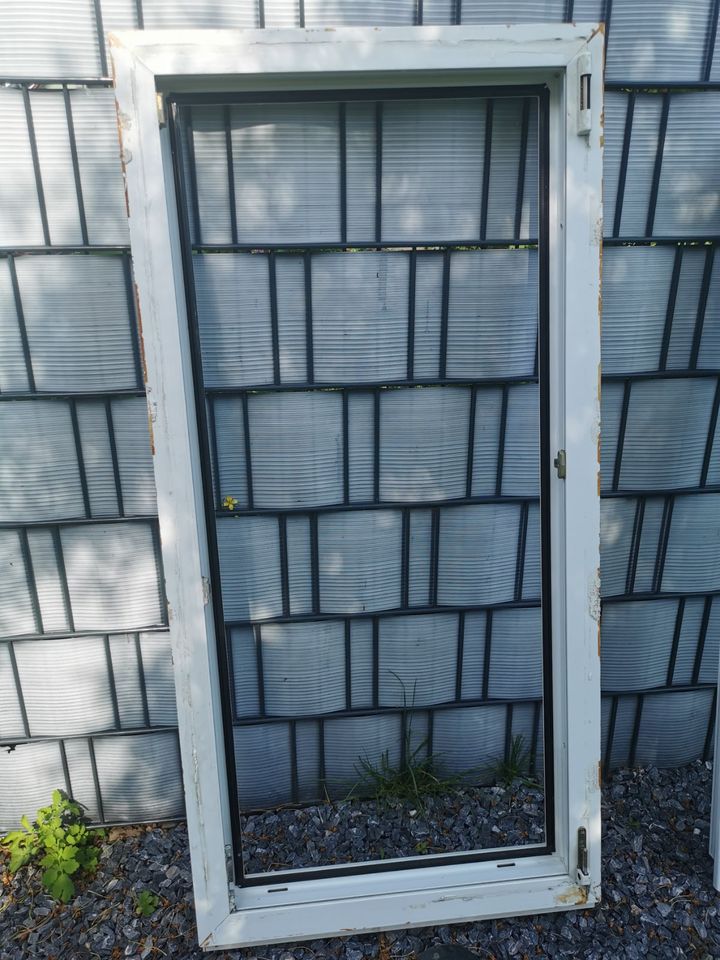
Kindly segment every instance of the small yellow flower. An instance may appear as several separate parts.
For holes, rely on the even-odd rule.
[[[230,511],[234,510],[238,503],[238,500],[232,496],[228,495],[223,499],[222,504],[223,508]]]

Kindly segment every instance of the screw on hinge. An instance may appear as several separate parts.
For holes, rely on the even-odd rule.
[[[562,449],[558,451],[558,453],[554,460],[554,466],[560,479],[566,479],[566,451]]]
[[[590,877],[588,871],[588,860],[587,831],[585,827],[579,827],[577,833],[577,875],[579,886],[590,886]]]

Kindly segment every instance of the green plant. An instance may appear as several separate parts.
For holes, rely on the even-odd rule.
[[[407,732],[405,750],[405,758],[396,767],[390,763],[388,751],[383,752],[377,765],[364,757],[359,758],[358,772],[361,778],[352,791],[371,795],[377,800],[383,802],[412,802],[423,810],[425,798],[446,794],[450,790],[458,786],[462,779],[461,775],[441,776],[437,769],[437,758],[426,753],[427,741],[423,741],[413,750],[410,745],[410,731]]]
[[[135,894],[135,912],[138,916],[149,917],[155,912],[160,904],[160,898],[152,891],[148,889],[144,889]]]
[[[37,862],[43,868],[42,883],[53,898],[67,903],[75,893],[75,884],[72,877],[79,873],[92,875],[97,867],[99,856],[97,840],[105,835],[103,830],[88,830],[81,807],[78,803],[71,801],[61,790],[53,790],[51,805],[38,809],[35,821],[31,824],[27,816],[21,818],[21,829],[8,834],[0,842],[9,848],[10,858],[8,870],[13,874],[27,864]]]
[[[524,744],[524,737],[519,734],[512,738],[507,755],[495,763],[491,768],[491,774],[495,783],[508,787],[515,781],[519,780],[537,787],[536,783],[530,776],[529,770],[530,764],[530,755]]]
[[[426,797],[443,795],[458,785],[466,774],[459,774],[451,776],[441,776],[438,770],[437,756],[427,753],[427,739],[413,749],[411,720],[407,721],[401,761],[396,767],[390,763],[389,751],[384,751],[377,765],[365,757],[360,757],[355,768],[360,778],[350,792],[350,796],[355,792],[367,794],[382,802],[412,802],[422,809]],[[413,688],[413,697],[408,705],[404,684],[399,676],[393,674],[402,686],[404,708],[410,712],[414,704],[416,684]],[[412,713],[406,715],[411,718]]]

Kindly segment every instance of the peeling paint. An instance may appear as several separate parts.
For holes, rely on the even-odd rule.
[[[572,887],[566,892],[555,897],[555,903],[559,905],[568,906],[581,906],[587,904],[589,893],[589,888],[576,885]]]
[[[139,343],[141,363],[144,383],[147,385],[148,379],[147,367],[144,342],[142,316],[139,293],[137,282],[133,282],[134,297]]]
[[[588,608],[591,617],[599,624],[600,620],[600,572],[598,567],[594,573],[589,585],[588,596]]]

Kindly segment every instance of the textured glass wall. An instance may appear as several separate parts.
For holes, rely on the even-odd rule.
[[[181,3],[172,0],[5,0],[0,9],[0,478],[0,740],[15,749],[0,749],[0,825],[45,801],[52,786],[64,783],[100,819],[151,819],[178,814],[182,805],[165,607],[162,591],[148,439],[129,265],[123,191],[104,32],[131,27],[394,25],[606,19],[603,0],[463,0],[303,0],[195,0]],[[713,0],[658,0],[649,14],[642,0],[613,0],[608,28],[605,179],[603,459],[603,732],[606,767],[629,763],[678,764],[709,752],[720,635],[720,264],[714,253],[720,236],[720,43]],[[348,207],[348,226],[358,238],[373,227],[360,206]],[[359,148],[350,176],[362,184],[369,160]],[[501,204],[487,214],[494,233],[508,226]],[[220,210],[226,199],[209,194],[198,199],[203,211]],[[513,666],[493,678],[512,697]],[[229,225],[217,222],[218,235],[202,239],[221,242]],[[361,145],[364,117],[354,117]],[[520,212],[524,231],[532,210]],[[231,477],[236,463],[220,464]]]

